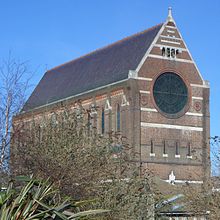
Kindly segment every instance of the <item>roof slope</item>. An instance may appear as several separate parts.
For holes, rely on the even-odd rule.
[[[88,54],[84,56],[47,71],[24,106],[23,111],[27,111],[43,105],[58,101],[95,88],[106,85],[128,78],[128,74],[129,70],[135,70],[163,24],[158,25],[144,31],[131,36],[105,47]]]

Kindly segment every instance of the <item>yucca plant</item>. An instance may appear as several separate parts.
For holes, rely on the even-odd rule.
[[[48,219],[55,215],[59,215],[61,219],[66,219],[64,215],[56,210],[56,207],[47,205],[47,201],[55,192],[53,189],[52,185],[48,180],[44,181],[35,180],[32,176],[30,179],[22,179],[28,182],[21,188],[17,187],[15,189],[13,182],[11,181],[8,186],[6,191],[1,192],[0,201],[1,208],[0,211],[0,220],[12,220],[27,219],[25,220],[34,219]]]
[[[82,218],[87,217],[91,215],[99,214],[107,212],[109,210],[96,210],[80,211],[80,206],[87,203],[87,201],[73,203],[68,200],[60,204],[54,201],[57,191],[53,189],[53,185],[47,179],[46,181],[34,179],[33,177],[27,178],[22,177],[22,180],[26,180],[26,184],[22,187],[14,187],[13,182],[10,182],[8,186],[6,191],[0,191],[0,220],[26,220],[49,219],[63,220],[74,219],[78,219]]]

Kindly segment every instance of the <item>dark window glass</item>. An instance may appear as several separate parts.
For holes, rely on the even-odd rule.
[[[116,130],[119,131],[120,131],[120,108],[119,104],[117,104],[116,117]]]
[[[163,154],[166,154],[166,141],[164,139],[163,144]]]
[[[179,155],[179,144],[180,143],[176,142],[176,155]]]
[[[101,131],[103,135],[105,131],[105,113],[103,107],[102,109],[101,122]]]
[[[174,58],[175,58],[175,49],[171,49],[171,57]]]
[[[189,141],[188,146],[188,152],[187,156],[191,156],[191,143]]]
[[[167,57],[171,57],[170,56],[171,51],[170,48],[167,48]]]
[[[181,77],[174,73],[170,72],[167,72],[162,74],[157,78],[153,87],[153,94],[155,102],[159,109],[163,112],[169,114],[175,114],[179,112],[184,108],[187,103],[188,97],[188,91],[186,86]]]
[[[154,153],[154,144],[152,139],[151,141],[151,148],[150,153]]]
[[[166,50],[164,46],[162,49],[162,56],[165,56],[165,52]]]

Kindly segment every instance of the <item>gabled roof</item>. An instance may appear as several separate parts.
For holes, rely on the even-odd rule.
[[[81,57],[47,71],[24,106],[23,111],[26,111],[67,98],[93,89],[123,80],[128,78],[128,74],[129,70],[135,70],[163,24],[158,25],[144,31],[123,39],[112,44]]]

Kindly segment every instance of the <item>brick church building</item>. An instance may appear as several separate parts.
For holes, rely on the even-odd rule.
[[[18,122],[21,118],[26,119],[45,111],[51,112],[65,105],[74,106],[79,99],[84,109],[93,109],[97,117],[95,124],[99,133],[104,135],[110,132],[119,132],[128,139],[130,144],[138,153],[137,161],[141,162],[143,168],[147,168],[151,170],[162,179],[168,181],[173,178],[178,182],[188,181],[201,182],[205,175],[209,176],[210,165],[209,158],[210,117],[209,112],[209,83],[204,80],[181,35],[172,16],[171,8],[166,21],[146,30],[128,37],[47,71],[27,101],[21,113],[13,119]]]

